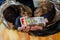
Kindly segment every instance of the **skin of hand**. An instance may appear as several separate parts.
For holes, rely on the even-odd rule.
[[[42,30],[44,28],[41,26],[27,26],[25,27],[18,27],[18,29],[19,31],[28,32],[31,30],[32,31],[38,30]]]
[[[29,32],[30,28],[30,26],[21,26],[23,27],[18,27],[18,31],[20,31]]]

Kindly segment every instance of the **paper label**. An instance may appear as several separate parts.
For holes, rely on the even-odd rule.
[[[24,17],[20,18],[20,20],[21,24],[25,26],[30,25],[32,25],[37,24],[35,25],[41,24],[45,24],[45,20],[44,17],[33,17],[29,18]]]

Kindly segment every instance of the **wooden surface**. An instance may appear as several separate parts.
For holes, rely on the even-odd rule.
[[[60,33],[58,33],[53,35],[47,36],[46,37],[41,37],[41,36],[39,37],[29,35],[26,33],[19,32],[15,30],[12,30],[13,29],[9,30],[3,26],[3,24],[0,25],[0,40],[60,40]],[[2,26],[1,26],[2,25]]]

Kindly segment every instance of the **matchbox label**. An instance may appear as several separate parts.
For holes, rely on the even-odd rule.
[[[33,17],[29,18],[24,17],[20,18],[21,24],[24,26],[37,24],[45,24],[45,20],[44,17]]]

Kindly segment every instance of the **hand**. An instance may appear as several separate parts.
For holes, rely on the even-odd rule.
[[[43,27],[41,26],[31,26],[31,30],[30,28],[31,31],[39,30],[43,30]]]
[[[29,32],[30,28],[30,26],[24,26],[22,27],[18,27],[19,32],[20,31]]]
[[[25,32],[29,32],[31,30],[32,31],[39,30],[43,30],[43,27],[39,26],[33,26],[29,27],[31,26],[28,26],[24,27],[18,27],[18,30],[21,31],[21,30]]]

